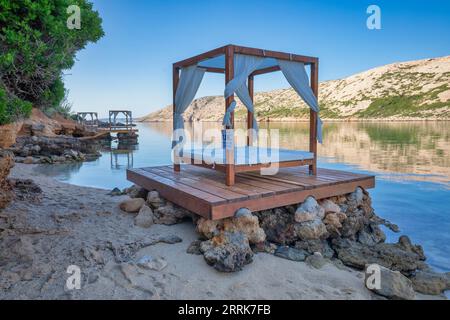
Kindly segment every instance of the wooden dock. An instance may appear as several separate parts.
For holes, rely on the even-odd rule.
[[[258,171],[236,174],[236,183],[232,186],[228,186],[223,183],[225,174],[219,171],[192,165],[183,165],[181,172],[174,172],[173,166],[165,166],[131,169],[127,169],[127,179],[140,186],[149,190],[157,190],[161,196],[178,205],[206,218],[214,220],[233,216],[237,209],[244,207],[252,211],[257,211],[295,204],[302,202],[309,196],[321,199],[353,192],[358,186],[367,189],[372,188],[376,185],[374,176],[353,173],[342,171],[318,168],[316,177],[309,175],[306,167],[280,168],[278,174],[269,176],[261,176]]]

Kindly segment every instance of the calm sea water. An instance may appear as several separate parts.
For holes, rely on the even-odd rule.
[[[319,146],[319,167],[345,170],[376,175],[376,188],[370,191],[377,214],[399,225],[402,234],[408,234],[414,242],[420,244],[424,247],[429,263],[438,271],[450,272],[450,122],[384,123],[325,123],[324,128],[324,144]],[[98,160],[81,164],[50,166],[41,166],[40,171],[72,184],[110,189],[116,187],[123,188],[130,185],[125,176],[125,170],[130,167],[140,167],[170,164],[171,128],[170,124],[153,123],[151,124],[139,124],[139,144],[135,150],[119,150],[105,151]],[[272,123],[260,125],[264,128],[279,129],[281,147],[303,150],[308,150],[308,125],[304,123]],[[396,241],[399,235],[386,230],[388,241]],[[203,128],[219,128],[218,124],[204,123]]]

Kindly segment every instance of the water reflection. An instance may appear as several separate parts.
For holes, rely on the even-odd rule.
[[[441,183],[450,187],[450,122],[437,122],[334,122],[324,124],[324,143],[318,147],[319,156],[322,161],[336,163],[345,163],[357,166],[361,169],[387,175],[392,179],[429,181]],[[260,124],[260,128],[271,129],[278,129],[280,137],[280,146],[287,149],[308,150],[309,146],[309,123],[278,123],[272,122]],[[171,134],[171,125],[164,123],[144,124],[155,131],[169,138]],[[201,123],[186,124],[186,128],[192,133],[193,127],[200,128],[204,131],[211,128],[220,129],[220,125],[216,123],[205,122]],[[235,128],[244,128],[245,123],[238,123]]]

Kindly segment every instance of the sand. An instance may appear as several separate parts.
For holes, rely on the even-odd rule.
[[[331,261],[319,270],[305,263],[287,260],[264,253],[255,254],[254,262],[238,273],[221,273],[207,265],[201,255],[186,254],[186,249],[197,237],[193,223],[189,221],[174,226],[154,225],[147,229],[134,226],[134,216],[120,211],[117,204],[129,196],[110,196],[106,190],[75,186],[63,183],[37,173],[34,165],[17,164],[12,173],[13,178],[32,178],[42,189],[43,193],[40,201],[15,201],[0,214],[1,219],[10,221],[11,229],[2,233],[4,247],[7,239],[12,239],[9,245],[1,250],[9,250],[20,259],[0,263],[2,283],[0,287],[0,299],[380,299],[364,287],[364,274]],[[175,234],[183,240],[175,244],[158,243],[139,249],[127,262],[118,262],[109,248],[144,239],[154,239]],[[168,265],[160,271],[142,268],[135,263],[145,255],[163,259]],[[69,265],[78,265],[81,270],[81,289],[67,290],[66,281],[70,275],[66,272]]]

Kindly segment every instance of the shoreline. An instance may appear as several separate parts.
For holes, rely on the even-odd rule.
[[[117,205],[129,196],[110,196],[108,190],[72,185],[45,176],[36,172],[36,165],[16,164],[10,177],[17,179],[30,178],[43,190],[38,202],[15,200],[0,215],[11,219],[8,237],[17,238],[12,250],[23,263],[1,268],[2,280],[1,299],[100,299],[104,298],[119,299],[337,299],[384,299],[364,287],[364,272],[330,261],[318,270],[304,262],[299,262],[283,259],[267,253],[256,253],[253,262],[237,273],[221,273],[208,266],[201,255],[194,255],[185,253],[191,243],[199,238],[193,223],[189,221],[169,226],[157,224],[148,229],[133,225],[134,216],[121,211]],[[158,243],[140,248],[133,254],[134,260],[130,262],[116,262],[109,248],[116,248],[145,239],[157,239],[175,235],[181,238],[181,242],[172,244]],[[79,265],[83,274],[82,289],[69,291],[64,286],[67,278],[66,267],[73,264]],[[136,265],[136,260],[146,255],[159,257],[168,264],[161,271],[143,270]],[[440,299],[444,297],[417,294],[418,299]],[[5,290],[9,279],[11,287]]]
[[[357,122],[363,123],[367,122],[368,123],[381,122],[379,123],[388,122],[402,122],[406,123],[411,122],[446,122],[450,121],[450,118],[440,119],[424,119],[420,118],[406,119],[348,119],[329,119],[325,118],[323,119],[324,123],[340,122],[338,123],[346,122],[359,123]],[[310,119],[299,119],[295,120],[289,119],[290,120],[277,119],[266,121],[258,121],[258,123],[309,123]],[[140,123],[172,123],[172,119],[164,120],[151,120],[141,121],[139,118],[134,121]],[[184,123],[206,122],[211,123],[217,123],[221,124],[221,120],[203,120],[199,121],[184,121]],[[237,120],[236,118],[235,123],[246,123],[246,120]]]

